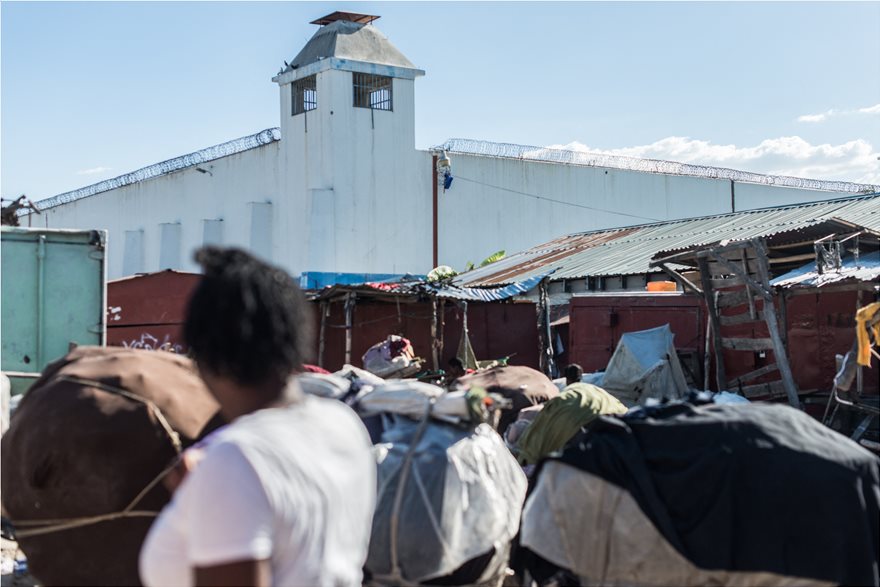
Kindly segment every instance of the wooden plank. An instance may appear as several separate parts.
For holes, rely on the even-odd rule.
[[[728,382],[728,388],[738,388],[743,383],[747,382],[776,371],[778,368],[777,364],[773,363],[747,373],[736,378]]]
[[[812,253],[804,254],[781,257],[772,258],[768,259],[770,264],[778,264],[794,262],[800,262],[815,259],[816,256],[814,252]]]
[[[782,396],[786,395],[785,387],[781,381],[773,381],[775,382],[756,384],[742,387],[741,392],[746,398],[750,398],[762,396]]]
[[[727,379],[726,377],[723,357],[718,306],[720,295],[716,295],[713,289],[707,270],[707,261],[705,257],[698,258],[698,263],[700,270],[700,275],[704,296],[707,306],[712,327],[714,347],[716,362],[716,376],[717,390],[722,391]]]
[[[734,252],[738,256],[740,249],[747,249],[753,246],[749,241],[743,241],[701,250],[696,253],[697,258],[708,258],[713,256],[713,254],[725,254],[730,252]]]
[[[750,351],[775,350],[772,338],[722,338],[722,342],[723,348],[731,350],[746,350]]]
[[[752,278],[742,272],[742,269],[733,262],[724,258],[710,250],[709,252],[712,257],[721,264],[728,268],[730,273],[738,277],[756,293],[766,299],[772,298],[768,283],[763,283]]]
[[[754,317],[753,317],[747,312],[730,316],[720,315],[720,322],[722,326],[729,326],[761,321],[764,320],[763,312],[758,311]]]
[[[710,260],[709,268],[712,275],[725,275],[730,273],[726,266],[714,260]],[[758,267],[758,262],[755,258],[747,261],[745,266],[748,274],[755,276],[757,275]],[[729,260],[739,265],[741,270],[744,268],[742,259]],[[742,251],[743,255],[746,251]]]
[[[702,290],[688,279],[674,270],[667,267],[665,263],[660,263],[659,266],[662,270],[681,286],[686,293],[689,290],[693,291],[702,296]]]
[[[717,289],[726,288],[744,285],[744,281],[740,278],[736,277],[729,277],[725,278],[712,278],[711,280],[713,288]]]
[[[773,349],[785,389],[786,395],[791,406],[797,409],[801,408],[796,385],[794,381],[786,351],[779,332],[780,330],[775,308],[771,297],[764,306],[764,316],[773,345]],[[769,264],[767,260],[766,247],[762,240],[754,239],[755,248],[761,262],[760,271],[762,284],[769,290]]]
[[[719,292],[718,307],[721,308],[729,308],[739,306],[748,302],[748,294],[744,289],[733,292]]]

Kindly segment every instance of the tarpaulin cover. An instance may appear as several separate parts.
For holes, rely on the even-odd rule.
[[[669,405],[635,410],[620,418],[600,417],[566,447],[559,461],[626,490],[670,546],[694,566],[704,570],[768,573],[854,585],[878,585],[878,554],[880,550],[880,459],[800,411],[780,404],[716,404],[697,407],[678,402]],[[569,542],[597,530],[592,526],[568,526]],[[604,528],[608,548],[617,548],[626,537]],[[644,584],[672,584],[660,577],[638,577]],[[589,495],[584,494],[573,508],[590,506]],[[533,535],[528,541],[535,545],[544,539]],[[554,515],[537,510],[534,515]]]
[[[30,571],[43,585],[138,585],[138,552],[154,517],[127,517],[26,537],[27,521],[72,520],[122,512],[160,474],[178,453],[175,447],[183,449],[220,423],[217,404],[198,375],[191,361],[173,353],[109,347],[80,347],[48,366],[23,398],[2,441],[2,503],[19,534],[19,544],[27,556]],[[161,482],[156,484],[137,502],[135,510],[158,513],[171,497]]]
[[[605,372],[602,387],[616,396],[627,405],[642,404],[649,398],[662,399],[680,399],[688,392],[688,386],[673,344],[674,335],[667,324],[656,328],[623,334]]]
[[[357,398],[357,408],[362,417],[380,413],[403,415],[416,420],[420,419],[430,409],[432,418],[448,422],[457,423],[471,420],[472,416],[464,390],[449,392],[435,385],[414,381],[391,381],[381,386],[378,386]]]
[[[520,543],[547,561],[535,567],[536,560],[532,558],[530,567],[537,577],[555,573],[560,567],[577,576],[582,586],[609,585],[652,587],[685,586],[787,587],[830,586],[834,583],[763,572],[708,570],[698,568],[670,545],[644,513],[628,491],[601,478],[557,461],[551,461],[545,465],[524,509]]]
[[[520,514],[526,490],[526,477],[497,433],[484,423],[472,428],[463,428],[429,421],[413,453],[398,515],[394,516],[395,502],[407,454],[421,423],[404,417],[393,416],[376,450],[379,463],[377,504],[366,568],[381,583],[400,585],[448,575],[468,561],[493,550],[500,554],[480,577],[500,576],[506,566],[507,550],[519,527]],[[394,577],[392,559],[395,551],[392,541],[393,518],[397,523],[396,558],[400,576]]]

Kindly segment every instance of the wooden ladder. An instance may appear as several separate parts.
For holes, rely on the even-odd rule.
[[[801,407],[784,344],[769,282],[769,263],[765,242],[759,238],[699,251],[697,257],[703,293],[708,309],[714,344],[718,390],[741,389],[745,397],[785,395],[792,407]],[[731,379],[726,377],[723,353],[724,349],[736,351],[773,351],[776,362]],[[724,327],[762,322],[766,323],[770,338],[737,338],[724,336]],[[746,383],[778,371],[780,380],[748,385]],[[744,312],[726,316],[721,314],[720,309],[742,307]],[[756,307],[759,300],[762,308]]]

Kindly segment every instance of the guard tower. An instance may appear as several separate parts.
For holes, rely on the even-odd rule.
[[[418,198],[421,164],[414,142],[414,78],[424,75],[372,24],[379,16],[336,11],[311,23],[321,27],[294,58],[273,80],[280,86],[280,93],[284,194],[295,207],[287,211],[291,229],[310,233],[308,250],[299,264],[303,272],[423,272],[430,268],[430,252],[418,259],[417,245],[408,253],[391,247],[396,238],[398,249],[403,241],[419,238],[412,225],[419,229],[421,214],[430,222],[429,200]]]

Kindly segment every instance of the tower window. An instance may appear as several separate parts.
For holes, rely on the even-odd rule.
[[[358,107],[390,111],[392,110],[392,78],[383,76],[361,73],[353,73],[354,106]]]
[[[292,115],[300,114],[317,108],[316,76],[314,75],[297,80],[293,83],[292,98]]]

